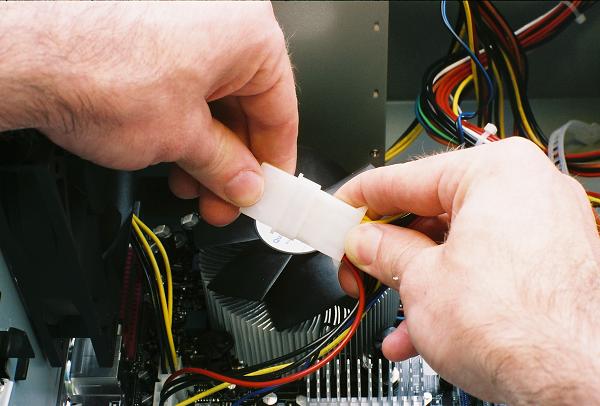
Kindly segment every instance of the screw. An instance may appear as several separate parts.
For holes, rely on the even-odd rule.
[[[379,91],[378,89],[374,89],[372,93],[372,98],[376,99],[379,98]]]
[[[170,228],[166,225],[157,225],[153,230],[154,234],[158,237],[162,239],[170,238],[172,234]]]
[[[191,213],[186,215],[181,218],[181,224],[182,228],[186,230],[190,230],[195,226],[197,225],[199,221],[199,216],[195,213]]]
[[[264,404],[267,405],[272,406],[270,405],[275,405],[277,402],[278,397],[277,396],[275,393],[271,392],[262,398]]]
[[[370,153],[371,158],[377,158],[379,156],[380,152],[380,150],[376,148],[375,148],[371,150]]]
[[[374,22],[373,27],[373,31],[375,32],[379,32],[380,30],[380,26],[379,22]]]

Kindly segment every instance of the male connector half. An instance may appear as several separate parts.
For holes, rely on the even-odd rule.
[[[344,241],[347,234],[352,227],[360,223],[366,213],[367,207],[357,208],[353,207],[322,190],[320,185],[306,178],[301,174],[296,177],[266,163],[262,163],[262,167],[264,175],[264,192],[262,197],[256,204],[241,209],[242,213],[256,220],[269,226],[272,230],[291,240],[297,239],[337,261],[341,261],[344,254]]]

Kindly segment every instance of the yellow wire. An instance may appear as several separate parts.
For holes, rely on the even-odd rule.
[[[322,357],[328,353],[338,344],[339,344],[349,332],[350,331],[350,327],[349,327],[345,330],[334,340],[320,351],[319,356],[320,357]],[[365,317],[367,313],[363,313],[361,317],[361,319]]]
[[[220,384],[202,392],[176,404],[176,406],[186,406],[204,398],[227,388],[232,384],[224,382]],[[277,371],[291,365],[291,363],[284,364],[280,364],[275,366],[268,367],[260,370],[245,374],[245,376],[253,376],[262,375]]]
[[[168,343],[175,368],[178,369],[177,355],[175,349],[171,328],[171,323],[169,319],[169,314],[167,306],[167,302],[161,277],[159,268],[151,248],[136,221],[134,220],[132,223],[133,228],[139,239],[150,261],[154,271],[154,275],[158,286],[159,296],[161,303],[163,315],[164,323],[165,324]]]
[[[213,394],[229,387],[229,383],[224,382],[212,388],[207,390],[176,404],[176,406],[186,406]],[[319,352],[319,357],[323,357],[336,347],[350,331],[350,327],[348,327],[330,343]],[[268,373],[275,372],[288,366],[292,363],[286,363],[266,368],[246,374],[245,376],[252,376],[263,375]],[[362,313],[361,319],[366,317],[366,313]]]
[[[385,155],[385,161],[387,162],[394,158],[409,147],[418,137],[421,133],[423,129],[420,124],[418,125],[406,135],[406,137],[397,144],[388,150]]]
[[[384,224],[388,224],[397,220],[401,218],[405,217],[410,213],[403,213],[395,215],[386,217],[385,217],[379,220],[372,220],[369,222],[373,223]]]
[[[520,94],[515,74],[513,69],[508,58],[504,52],[502,52],[503,57],[505,60],[509,73],[511,80],[512,85],[514,90],[517,104],[517,109],[522,120],[527,134],[532,141],[541,148],[545,149],[543,143],[538,139],[527,120],[521,101]]]
[[[479,51],[475,49],[474,35],[473,30],[473,25],[469,3],[465,0],[463,3],[466,19],[467,34],[468,38],[469,46],[473,53],[477,55]],[[479,86],[477,72],[477,67],[473,59],[470,61],[475,91],[475,95],[478,102],[479,99]]]
[[[387,152],[385,158],[386,162],[388,162],[404,151],[417,139],[421,132],[419,127],[419,131],[416,131],[410,134],[403,140],[399,143],[391,150]]]
[[[499,121],[498,125],[500,138],[506,138],[505,127],[504,96],[503,85],[504,87],[501,76],[498,71],[495,63],[492,63],[492,69],[496,80],[498,85],[497,86],[498,91],[499,101],[498,109],[499,117],[498,116]]]
[[[229,387],[229,383],[224,382],[212,388],[207,390],[176,404],[176,406],[186,406],[213,394]],[[319,352],[319,357],[322,357],[328,353],[339,344],[350,331],[350,327],[349,327]],[[277,371],[291,365],[291,363],[287,363],[266,368],[246,374],[245,376],[254,376],[261,375]],[[362,317],[363,319],[366,315],[366,312]]]
[[[200,393],[183,401],[176,404],[176,406],[185,406],[195,402],[213,394],[228,388],[231,384],[224,382]]]
[[[229,387],[231,383],[224,382],[220,384],[197,394],[183,401],[176,404],[176,406],[186,406],[191,404]],[[320,358],[324,356],[334,349],[344,338],[350,332],[350,327],[348,327],[337,337],[320,351],[318,356]],[[245,376],[255,376],[278,371],[292,364],[290,363],[273,366],[246,374]],[[381,220],[372,221],[368,216],[364,215],[363,222],[387,223],[408,215],[408,213],[403,213],[398,215],[387,217]],[[363,313],[361,318],[365,317],[367,313]]]
[[[167,281],[167,302],[169,318],[170,324],[172,324],[173,302],[173,291],[172,274],[171,270],[170,263],[167,253],[161,241],[147,225],[143,223],[141,219],[134,214],[133,219],[142,229],[154,242],[158,248],[161,255],[163,259]]]
[[[588,195],[588,198],[591,203],[595,203],[600,205],[600,199],[592,196]]]
[[[456,53],[461,47],[460,43],[457,41],[456,43],[455,41],[452,51],[452,53]],[[458,32],[459,37],[464,38],[465,28],[464,22],[460,29],[459,34]]]
[[[422,125],[418,124],[407,134],[405,138],[388,150],[386,154],[387,156],[387,153],[391,153],[399,148],[402,142],[405,142],[408,138],[413,137],[414,137],[420,134],[423,130]]]
[[[471,74],[460,83],[455,92],[453,96],[452,110],[456,116],[460,115],[459,114],[459,103],[461,95],[467,85],[473,81],[474,76]]]
[[[411,130],[407,136],[388,150],[385,155],[385,159],[386,163],[388,161],[394,157],[400,152],[398,152],[403,146],[405,141],[413,134],[413,130]]]

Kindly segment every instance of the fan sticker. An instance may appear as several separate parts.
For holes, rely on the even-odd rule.
[[[282,252],[292,254],[305,254],[315,252],[315,249],[304,243],[298,240],[292,240],[283,236],[276,232],[272,231],[272,228],[260,222],[256,221],[256,228],[260,237],[266,244],[275,249]]]

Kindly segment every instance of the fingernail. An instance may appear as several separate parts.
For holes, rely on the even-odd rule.
[[[257,202],[261,197],[263,192],[264,182],[262,176],[251,170],[246,170],[240,172],[225,185],[224,192],[227,198],[234,204],[241,207],[249,206]]]
[[[375,260],[382,235],[381,231],[378,226],[366,224],[354,227],[347,235],[345,250],[352,262],[360,266],[368,266]]]

